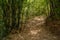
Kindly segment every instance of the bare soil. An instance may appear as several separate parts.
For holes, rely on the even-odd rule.
[[[14,33],[10,33],[7,37],[3,38],[3,40],[60,40],[59,36],[53,35],[48,29],[46,25],[45,27],[45,22],[46,18],[43,16],[39,16],[41,17],[35,17],[31,19],[28,20],[24,27],[21,31],[21,32],[16,33],[18,32]]]

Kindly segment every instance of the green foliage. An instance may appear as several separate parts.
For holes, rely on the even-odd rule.
[[[3,12],[0,6],[0,40],[7,34],[4,32],[7,32],[5,27],[4,26],[3,16]]]
[[[24,0],[0,0],[0,38],[2,38],[6,36],[11,30],[11,29],[16,28],[18,28],[20,23],[19,24],[20,20],[20,16],[22,7],[23,1]],[[22,3],[22,4],[21,5],[21,3]]]
[[[0,33],[2,37],[4,32],[7,33],[10,27],[11,29],[15,28],[19,28],[21,25],[21,24],[26,22],[27,20],[36,16],[44,15],[48,15],[48,14],[50,10],[50,5],[48,1],[49,0],[2,0],[4,1],[0,0],[0,6],[1,4],[0,11]],[[6,32],[6,30],[7,30],[7,31]],[[5,34],[4,33],[4,35],[5,35]]]
[[[24,21],[30,19],[28,18],[32,18],[36,16],[44,15],[48,15],[50,9],[50,5],[47,0],[25,0],[23,4],[22,13],[21,14],[23,15],[22,20]]]
[[[51,0],[50,5],[51,3],[51,9],[50,7],[51,13],[50,11],[51,15],[51,19],[52,17],[54,21],[55,19],[58,20],[60,19],[60,5],[59,7],[60,3],[59,0]]]

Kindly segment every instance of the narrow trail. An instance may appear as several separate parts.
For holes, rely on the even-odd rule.
[[[25,27],[24,26],[24,30],[20,33],[11,34],[2,40],[59,40],[58,37],[52,34],[44,28],[45,24],[44,26],[45,22],[45,19],[47,19],[43,16],[39,16],[41,17],[35,17],[31,19],[29,19]]]

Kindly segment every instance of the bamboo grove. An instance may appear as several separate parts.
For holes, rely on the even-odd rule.
[[[14,28],[18,28],[19,27],[20,17],[22,7],[23,3],[23,0],[2,0],[2,4],[1,4],[4,15],[3,13],[3,19],[5,24],[4,24],[8,30],[9,27]]]
[[[58,16],[59,17],[60,16],[60,9],[59,8],[60,8],[60,6],[57,5],[60,5],[59,1],[60,2],[59,0],[0,0],[0,10],[2,10],[0,11],[0,25],[4,26],[2,28],[0,27],[1,29],[0,29],[1,30],[0,33],[2,36],[4,32],[2,32],[2,29],[3,31],[6,29],[5,33],[7,30],[18,29],[21,28],[23,23],[26,23],[28,19],[35,17],[35,16],[45,15],[48,16],[48,18],[52,18],[52,19],[56,18]],[[2,20],[2,21],[1,20]],[[4,30],[3,29],[4,29]]]
[[[1,29],[0,29],[0,37],[3,37],[3,36],[7,35],[8,32],[10,32],[13,28],[18,29],[21,25],[20,23],[22,22],[20,21],[20,15],[21,15],[22,5],[23,5],[23,0],[0,0],[0,7],[2,11],[0,13],[1,14],[1,20],[3,20],[1,22],[2,22],[1,25],[4,25],[0,27]],[[4,32],[5,32],[5,33]],[[4,33],[4,34],[3,33]]]

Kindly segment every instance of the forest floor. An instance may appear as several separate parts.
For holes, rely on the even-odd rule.
[[[20,33],[11,33],[5,38],[2,39],[4,40],[60,40],[60,38],[58,38],[58,36],[52,34],[52,33],[45,29],[46,25],[45,27],[45,19],[47,19],[43,16],[39,16],[41,17],[35,17],[31,19],[29,19],[27,23],[24,25],[26,25],[23,30],[22,29]]]

